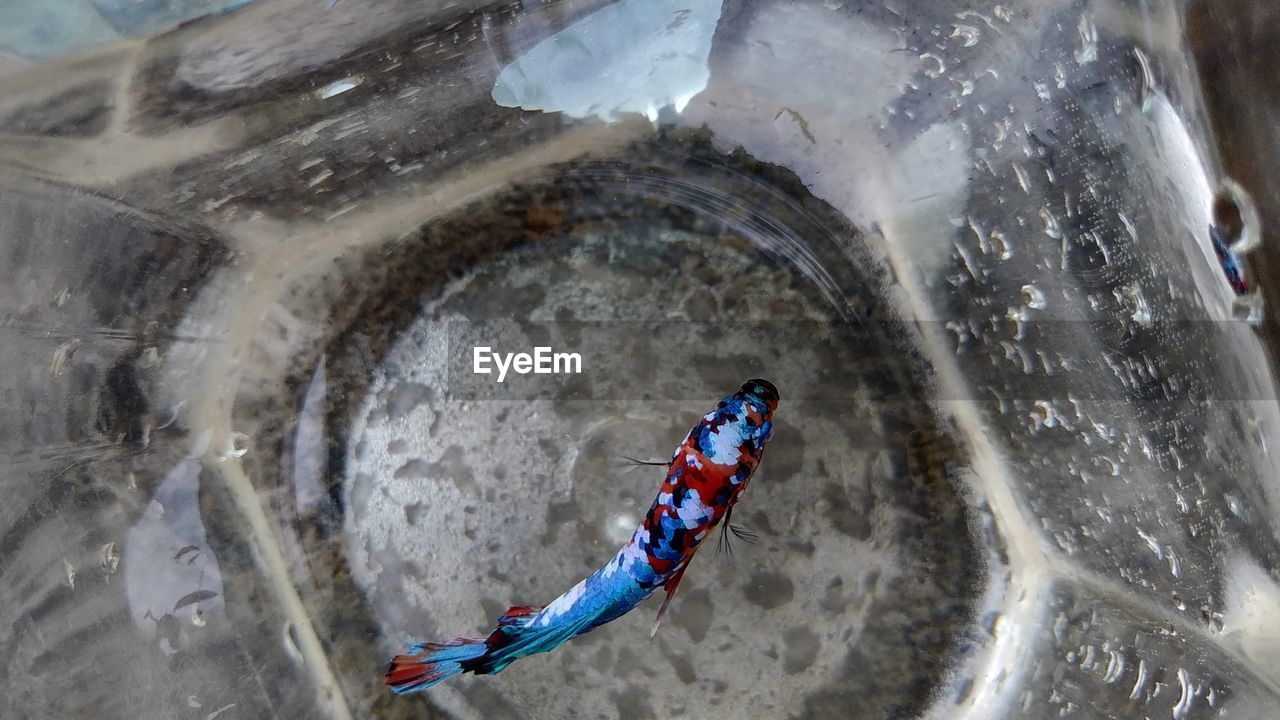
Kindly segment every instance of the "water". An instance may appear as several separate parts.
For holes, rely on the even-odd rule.
[[[1172,6],[912,3],[720,4],[563,3],[531,9],[276,2],[0,81],[0,158],[0,399],[0,446],[11,487],[0,523],[5,698],[14,717],[623,717],[1260,717],[1280,699],[1279,639],[1268,623],[1277,608],[1276,409],[1266,353],[1215,257],[1208,228],[1225,226],[1222,196],[1240,208],[1245,266],[1259,230],[1246,193],[1216,170]],[[784,398],[763,467],[735,516],[761,537],[729,557],[700,554],[656,639],[647,639],[656,602],[561,648],[488,678],[462,677],[423,695],[393,699],[380,684],[387,658],[410,640],[482,633],[508,604],[545,603],[609,558],[651,500],[661,469],[629,466],[619,456],[662,459],[719,396],[755,375],[772,379]],[[470,372],[473,346],[511,352],[543,346],[582,354],[581,374],[495,378]]]

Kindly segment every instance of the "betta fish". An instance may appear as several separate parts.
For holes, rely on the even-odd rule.
[[[464,672],[483,675],[498,673],[517,659],[553,650],[567,641],[626,614],[661,587],[667,592],[650,635],[655,633],[695,552],[723,519],[721,542],[728,542],[726,531],[745,539],[750,534],[731,524],[732,511],[757,467],[772,430],[772,416],[779,402],[779,393],[770,382],[755,378],[719,401],[715,409],[704,416],[664,464],[669,469],[655,499],[629,541],[604,566],[543,607],[514,605],[499,618],[496,626],[486,638],[458,638],[448,642],[416,644],[390,662],[385,682],[397,695],[422,690]]]

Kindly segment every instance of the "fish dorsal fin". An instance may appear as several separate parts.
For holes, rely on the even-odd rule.
[[[658,630],[660,624],[673,598],[687,566],[687,565],[679,570],[674,574],[663,584],[666,591],[666,596],[659,610],[650,634],[651,638],[655,636]]]
[[[516,605],[509,608],[498,620],[498,626],[507,626],[526,623],[528,619],[540,612],[543,608],[539,606],[520,606]]]

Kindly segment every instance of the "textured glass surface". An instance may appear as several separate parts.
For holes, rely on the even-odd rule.
[[[477,2],[262,0],[235,11],[50,63],[0,67],[0,659],[1,715],[20,718],[1274,718],[1280,702],[1279,422],[1263,303],[1271,196],[1248,191],[1274,181],[1274,79],[1241,60],[1272,46],[1280,20],[1243,2],[1188,6],[1182,2],[669,0]],[[621,456],[664,459],[714,401],[750,377],[768,377],[782,393],[774,437],[735,517],[760,537],[729,556],[700,553],[656,638],[648,639],[657,600],[565,646],[488,677],[463,676],[416,696],[392,697],[381,684],[388,658],[409,642],[483,634],[510,604],[545,604],[610,558],[654,497],[662,468],[628,466]],[[473,347],[517,351],[543,346],[582,354],[582,374],[496,378],[471,373]],[[141,12],[140,3],[95,3],[105,12]],[[0,3],[0,25],[28,11]],[[1223,270],[1239,259],[1244,286]]]

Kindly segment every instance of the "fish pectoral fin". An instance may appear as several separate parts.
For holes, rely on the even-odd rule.
[[[661,461],[649,461],[641,460],[624,455],[618,455],[622,458],[627,461],[632,465],[637,466],[660,466],[669,467],[673,464],[671,460]]]
[[[661,622],[673,598],[687,566],[687,565],[676,572],[664,585],[666,592],[666,596],[659,610],[650,634],[651,638],[655,636]]]

